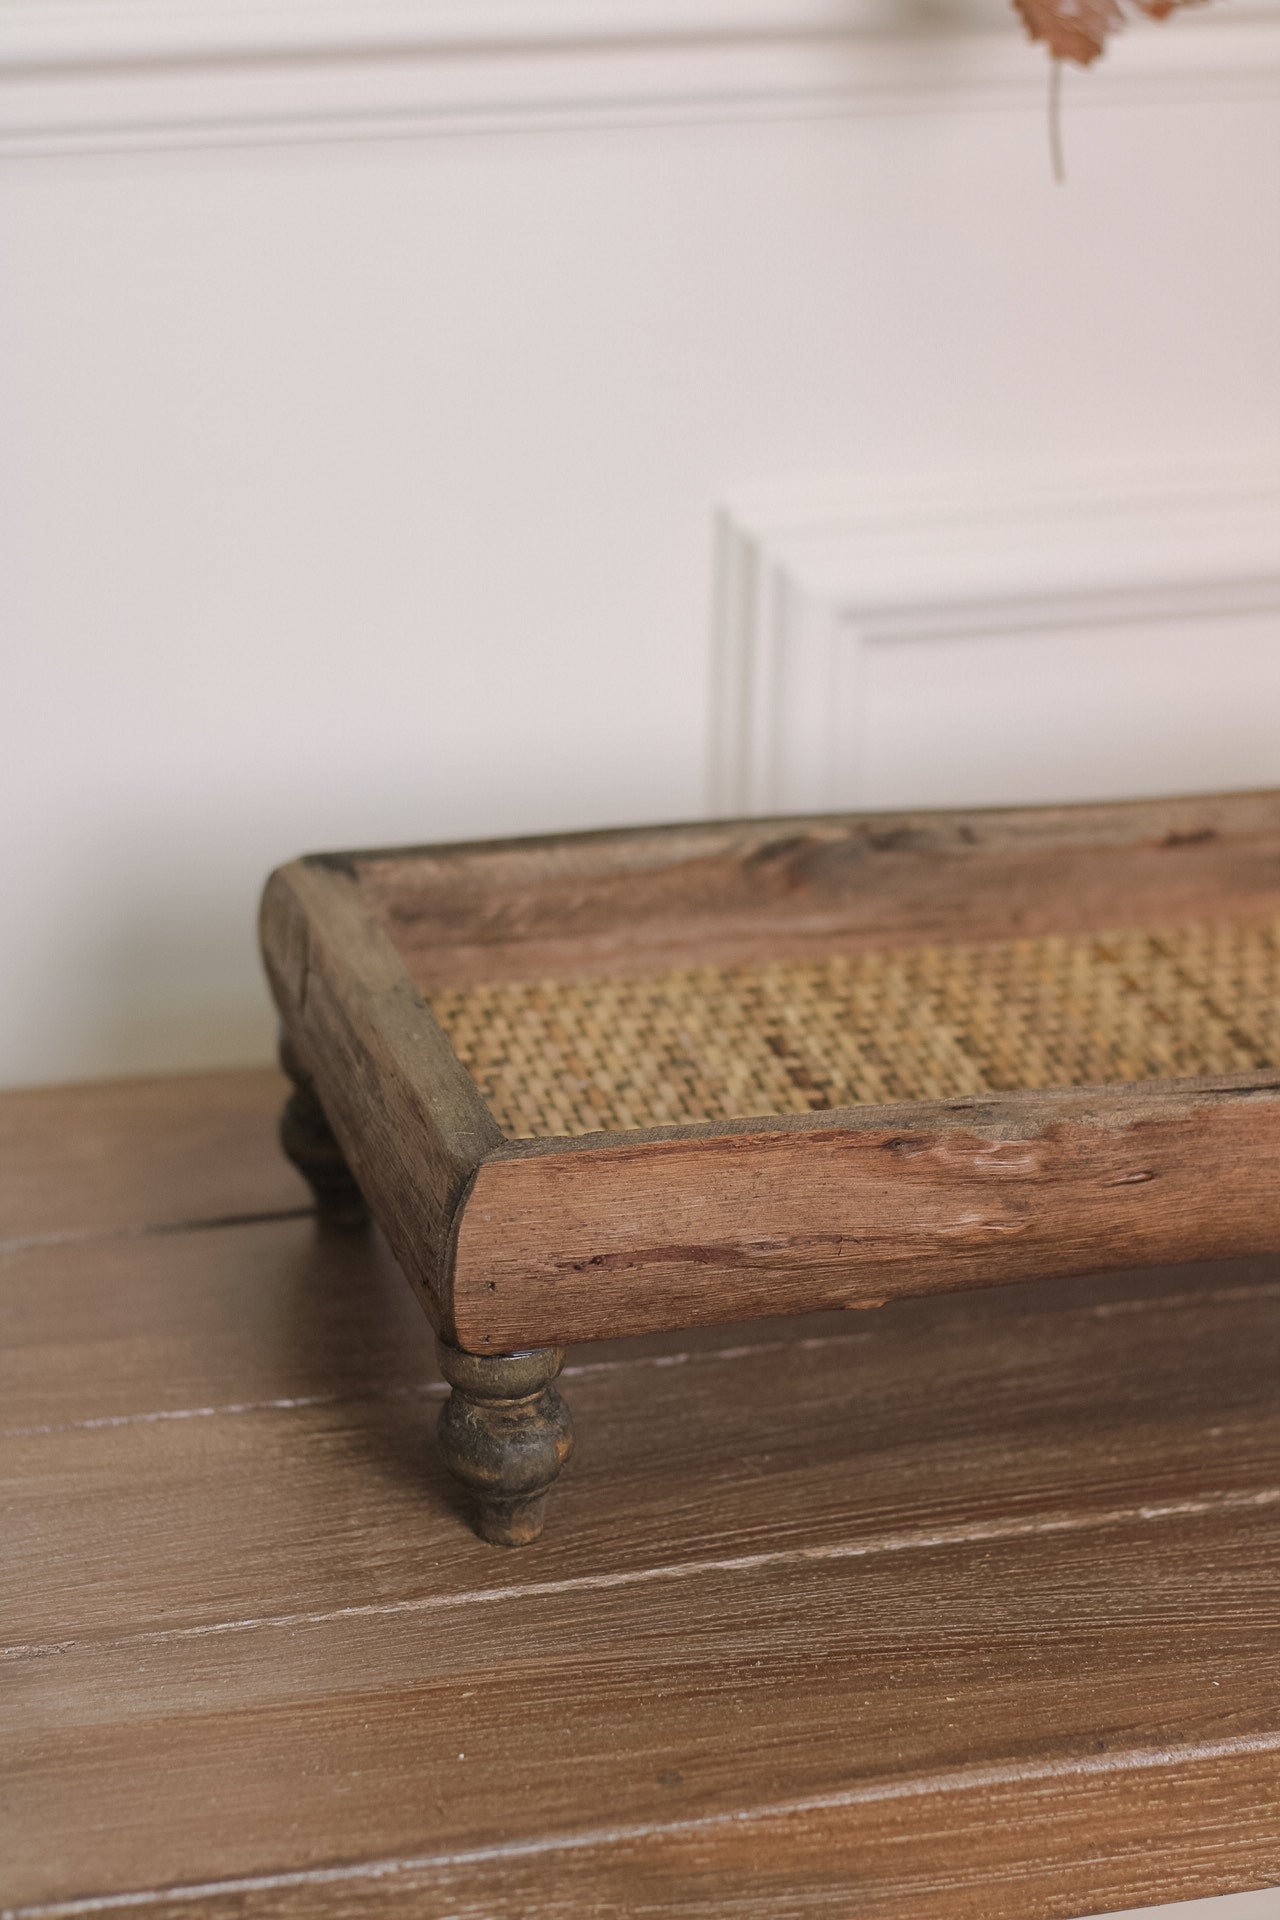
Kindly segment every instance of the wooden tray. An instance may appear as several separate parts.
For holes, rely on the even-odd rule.
[[[903,1294],[998,1284],[1092,1269],[1242,1254],[1280,1247],[1280,792],[1070,808],[737,822],[303,858],[273,873],[262,901],[261,940],[295,1085],[282,1136],[332,1218],[358,1218],[367,1201],[432,1319],[454,1392],[441,1421],[446,1457],[478,1494],[480,1530],[509,1543],[534,1537],[570,1431],[553,1379],[563,1343],[802,1310],[873,1306]]]

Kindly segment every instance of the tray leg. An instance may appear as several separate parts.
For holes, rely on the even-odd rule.
[[[345,1227],[361,1227],[368,1221],[368,1209],[325,1114],[314,1083],[287,1034],[281,1033],[279,1061],[294,1085],[285,1105],[279,1127],[282,1149],[314,1191],[320,1216],[327,1224]]]
[[[525,1545],[538,1538],[542,1530],[547,1493],[572,1449],[573,1439],[569,1409],[552,1383],[562,1364],[561,1350],[547,1349],[496,1355],[472,1355],[438,1339],[440,1366],[453,1391],[441,1412],[437,1436],[445,1463],[474,1496],[476,1531],[487,1541],[509,1546]]]

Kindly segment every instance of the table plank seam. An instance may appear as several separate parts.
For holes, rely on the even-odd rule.
[[[19,1905],[0,1910],[0,1920],[77,1920],[78,1916],[176,1901],[196,1903],[213,1898],[392,1877],[407,1873],[458,1868],[675,1837],[890,1802],[1092,1776],[1114,1776],[1280,1754],[1279,1728],[1268,1732],[1224,1737],[1216,1740],[1000,1762],[937,1773],[875,1780],[814,1795],[665,1821],[625,1823],[563,1834],[552,1834],[435,1854],[393,1856],[297,1869]]]
[[[202,1232],[312,1218],[317,1213],[314,1205],[300,1204],[294,1207],[145,1223],[125,1227],[54,1230],[9,1237],[0,1241],[0,1257],[46,1247],[75,1246],[103,1242]]]
[[[1258,1512],[1280,1505],[1280,1487],[1264,1487],[1143,1506],[1007,1518],[952,1527],[904,1529],[856,1540],[670,1563],[391,1600],[366,1602],[312,1612],[303,1611],[144,1630],[138,1633],[14,1644],[0,1649],[0,1661],[37,1660],[77,1651],[104,1651],[193,1640],[226,1634],[324,1625],[336,1621],[456,1610],[468,1606],[550,1598],[722,1574],[750,1574],[775,1568],[873,1558],[878,1555],[969,1548],[1017,1540],[1111,1530],[1128,1524],[1157,1525],[1172,1521]]]
[[[82,1419],[0,1429],[0,1439],[29,1438],[168,1421],[367,1404],[408,1397],[442,1398],[450,1391],[445,1381],[436,1379],[382,1387],[370,1382],[366,1388],[346,1393],[274,1397],[261,1400],[176,1409],[146,1409],[128,1413],[86,1417]],[[844,1333],[793,1340],[750,1342],[719,1349],[694,1349],[567,1364],[561,1369],[561,1378],[575,1378],[647,1367],[657,1369],[706,1362],[728,1362],[796,1350],[814,1350],[873,1341],[875,1334],[861,1328]]]
[[[122,1414],[96,1416],[60,1423],[54,1422],[0,1430],[0,1440],[32,1438],[206,1418],[236,1417],[250,1414],[289,1412],[374,1403],[405,1397],[442,1398],[448,1390],[444,1382],[431,1381],[351,1393],[305,1395],[173,1409],[154,1409]]]
[[[0,1429],[0,1440],[32,1438],[198,1418],[236,1417],[248,1414],[305,1411],[318,1408],[376,1404],[399,1398],[444,1398],[448,1384],[437,1379],[384,1387],[371,1382],[364,1388],[343,1393],[285,1396],[204,1406],[151,1409]],[[787,1352],[821,1351],[832,1347],[876,1344],[880,1333],[871,1326],[840,1333],[769,1341],[751,1341],[720,1348],[697,1348],[565,1364],[560,1377],[566,1380],[646,1368],[661,1370],[687,1365],[724,1364]],[[1064,1322],[1079,1316],[1101,1320],[1149,1311],[1162,1312],[1206,1304],[1245,1304],[1257,1300],[1280,1298],[1280,1282],[1255,1284],[1117,1301],[1087,1303],[1060,1310]],[[1010,1315],[1013,1323],[1040,1315]]]

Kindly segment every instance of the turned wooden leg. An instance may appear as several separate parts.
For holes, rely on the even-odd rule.
[[[368,1208],[328,1122],[312,1078],[287,1035],[282,1033],[280,1043],[280,1064],[295,1086],[285,1105],[280,1125],[280,1139],[283,1150],[312,1188],[321,1218],[328,1224],[347,1227],[363,1226],[368,1220]]]
[[[486,1540],[511,1547],[530,1543],[541,1534],[547,1493],[571,1451],[573,1439],[569,1410],[552,1382],[560,1369],[563,1353],[555,1348],[494,1355],[474,1355],[438,1340],[441,1370],[453,1390],[440,1415],[438,1437],[445,1463],[474,1496],[476,1531]]]

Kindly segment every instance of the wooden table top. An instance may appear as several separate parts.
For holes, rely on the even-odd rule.
[[[246,1072],[0,1096],[5,1615],[0,1683],[0,1899],[14,1913],[530,1920],[602,1915],[1036,1920],[1257,1886],[1280,1877],[1280,1258],[1043,1284],[577,1351],[565,1370],[580,1440],[539,1545],[513,1553],[482,1544],[460,1518],[430,1436],[440,1391],[427,1324],[377,1237],[319,1232],[273,1134],[283,1086],[272,1072]]]

